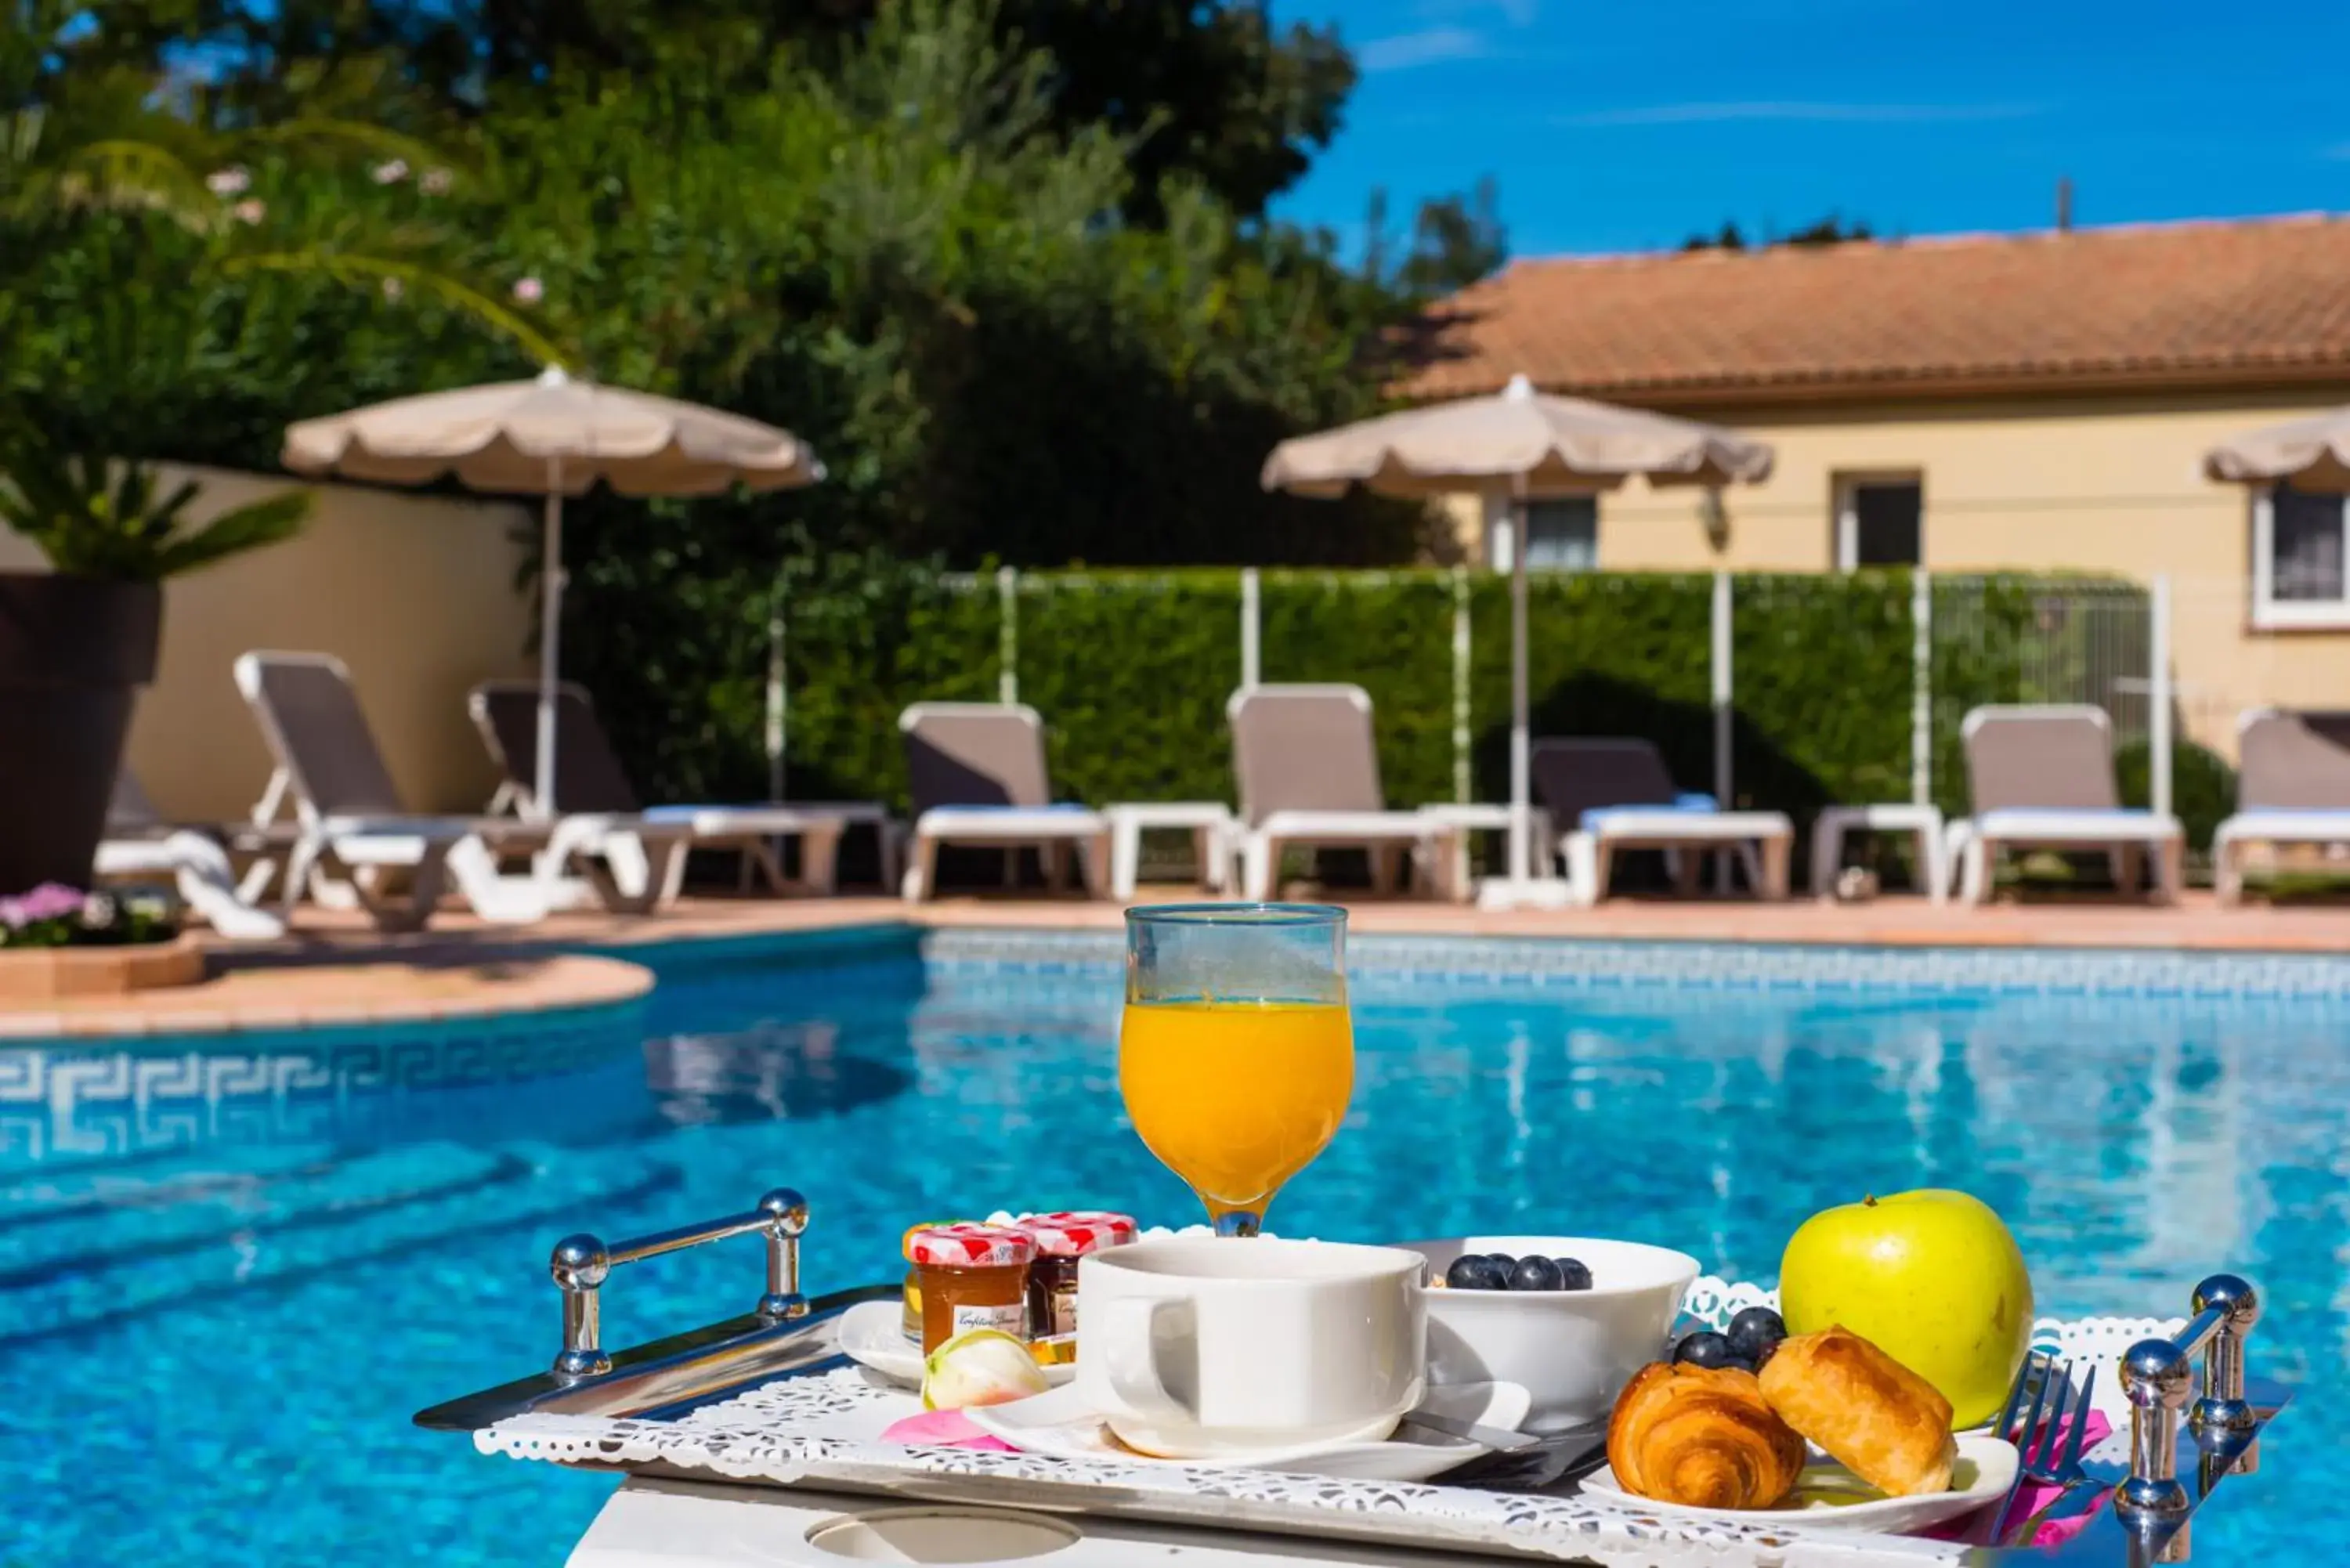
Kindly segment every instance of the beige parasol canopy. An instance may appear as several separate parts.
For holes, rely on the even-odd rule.
[[[1332,498],[1358,483],[1383,494],[1409,498],[1507,488],[1519,519],[1513,532],[1513,722],[1511,757],[1510,896],[1530,898],[1530,733],[1524,504],[1530,492],[1609,489],[1636,474],[1654,484],[1720,484],[1764,480],[1773,469],[1773,449],[1729,430],[1575,398],[1541,394],[1520,374],[1500,393],[1416,408],[1282,442],[1269,456],[1260,475],[1263,487]]]
[[[401,399],[287,427],[281,459],[294,472],[401,484],[421,484],[452,473],[473,491],[545,495],[545,564],[536,801],[550,815],[555,810],[556,699],[559,668],[563,496],[583,494],[599,481],[629,496],[695,496],[720,493],[737,483],[765,492],[806,485],[824,476],[810,448],[788,431],[736,415],[646,393],[574,380],[552,367],[535,380],[493,384]]]
[[[535,380],[492,384],[407,398],[289,426],[283,462],[296,472],[401,484],[425,483],[452,473],[471,489],[495,493],[584,493],[599,480],[631,497],[719,493],[735,483],[764,491],[805,485],[821,477],[821,468],[806,444],[788,432],[737,415],[654,395],[572,379],[552,369]]]
[[[1527,489],[1608,487],[1636,474],[1652,483],[1714,485],[1768,477],[1773,449],[1725,429],[1579,399],[1540,394],[1520,375],[1501,393],[1412,409],[1280,443],[1261,473],[1263,487],[1332,497],[1357,483],[1383,494],[1416,497],[1474,489],[1496,481],[1522,481]]]
[[[2350,406],[2311,417],[2260,429],[2221,444],[2206,454],[2206,473],[2213,479],[2242,483],[2289,481],[2298,489],[2333,493],[2350,492]]]

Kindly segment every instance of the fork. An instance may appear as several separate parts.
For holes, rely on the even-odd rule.
[[[2019,1467],[2015,1480],[1994,1517],[1991,1542],[2002,1542],[2018,1521],[2012,1517],[2028,1482],[2067,1487],[2085,1477],[2080,1462],[2095,1381],[2095,1366],[2076,1390],[2073,1383],[2071,1363],[2033,1351],[2028,1356],[1994,1428],[2019,1449]],[[2039,1373],[2030,1408],[2019,1423],[2015,1418],[2036,1367]]]

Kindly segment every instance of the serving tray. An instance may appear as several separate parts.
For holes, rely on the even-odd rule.
[[[566,1344],[565,1361],[598,1371],[546,1374],[421,1413],[421,1425],[470,1430],[483,1454],[651,1475],[884,1495],[901,1501],[1016,1508],[1232,1530],[1301,1534],[1422,1549],[1600,1563],[1615,1568],[1835,1568],[2014,1561],[2137,1565],[2184,1561],[2189,1517],[2226,1474],[2252,1467],[2260,1432],[2289,1395],[2257,1379],[2241,1388],[2249,1413],[2210,1439],[2180,1418],[2188,1398],[2187,1357],[2210,1344],[2241,1373],[2242,1332],[2257,1315],[2247,1286],[2224,1275],[2205,1282],[2193,1320],[2104,1317],[2035,1323],[2033,1344],[2082,1366],[2111,1366],[2159,1347],[2173,1372],[2158,1400],[2147,1376],[2099,1377],[2097,1402],[2116,1430],[2084,1459],[2090,1475],[2129,1494],[2130,1506],[2101,1506],[2080,1532],[2054,1549],[2010,1552],[1911,1537],[1806,1532],[1799,1515],[1756,1525],[1687,1520],[1565,1489],[1545,1493],[1500,1492],[1435,1484],[1369,1482],[1253,1470],[1200,1469],[882,1442],[880,1430],[907,1410],[904,1397],[837,1354],[837,1316],[848,1305],[895,1292],[879,1286],[807,1303],[796,1293],[796,1229],[786,1238],[766,1202],[754,1214],[608,1250],[587,1237],[559,1246],[555,1273],[563,1282],[566,1253],[621,1262],[719,1235],[769,1230],[769,1290],[757,1314],[608,1358],[590,1339]],[[1742,1307],[1775,1303],[1771,1292],[1708,1276],[1692,1284],[1683,1306],[1691,1324],[1722,1328]],[[2172,1483],[2173,1448],[2184,1435],[2190,1471]],[[577,1285],[567,1286],[567,1330],[579,1319]]]

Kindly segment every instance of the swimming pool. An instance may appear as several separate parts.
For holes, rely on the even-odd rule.
[[[0,1563],[556,1565],[613,1483],[477,1456],[463,1440],[410,1428],[413,1409],[538,1368],[556,1349],[558,1312],[544,1261],[554,1238],[584,1226],[609,1236],[738,1210],[776,1181],[810,1193],[812,1289],[892,1276],[899,1227],[946,1210],[1114,1205],[1170,1224],[1194,1217],[1185,1190],[1149,1159],[1119,1119],[1112,1045],[1119,985],[1114,937],[913,936],[883,931],[650,951],[661,986],[632,1009],[472,1028],[143,1042],[130,1050],[0,1046],[0,1458],[9,1493]],[[1676,1244],[1722,1273],[1769,1279],[1791,1227],[1819,1207],[1921,1184],[1966,1186],[2009,1217],[2033,1265],[2043,1312],[2175,1314],[2195,1278],[2222,1263],[2250,1272],[2269,1300],[2254,1365],[2306,1383],[2263,1469],[2196,1531],[2197,1558],[2319,1563],[2350,1523],[2350,1506],[2323,1479],[2350,1454],[2344,1354],[2350,1338],[2350,961],[2022,953],[1924,954],[1365,940],[1355,946],[1358,1082],[1346,1133],[1274,1209],[1282,1233],[1375,1238],[1488,1230],[1592,1231]],[[605,1292],[607,1343],[622,1345],[743,1309],[758,1290],[758,1248],[736,1242],[624,1271]]]

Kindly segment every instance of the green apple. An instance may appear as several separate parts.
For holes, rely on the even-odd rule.
[[[1989,1420],[2001,1409],[2029,1347],[2034,1303],[2029,1275],[2016,1242],[1995,1211],[1966,1192],[1922,1189],[1824,1210],[1810,1219],[1791,1237],[1781,1265],[1781,1312],[1791,1335],[1839,1325],[1868,1340],[1935,1386],[1953,1405],[1953,1427],[1963,1428]]]

